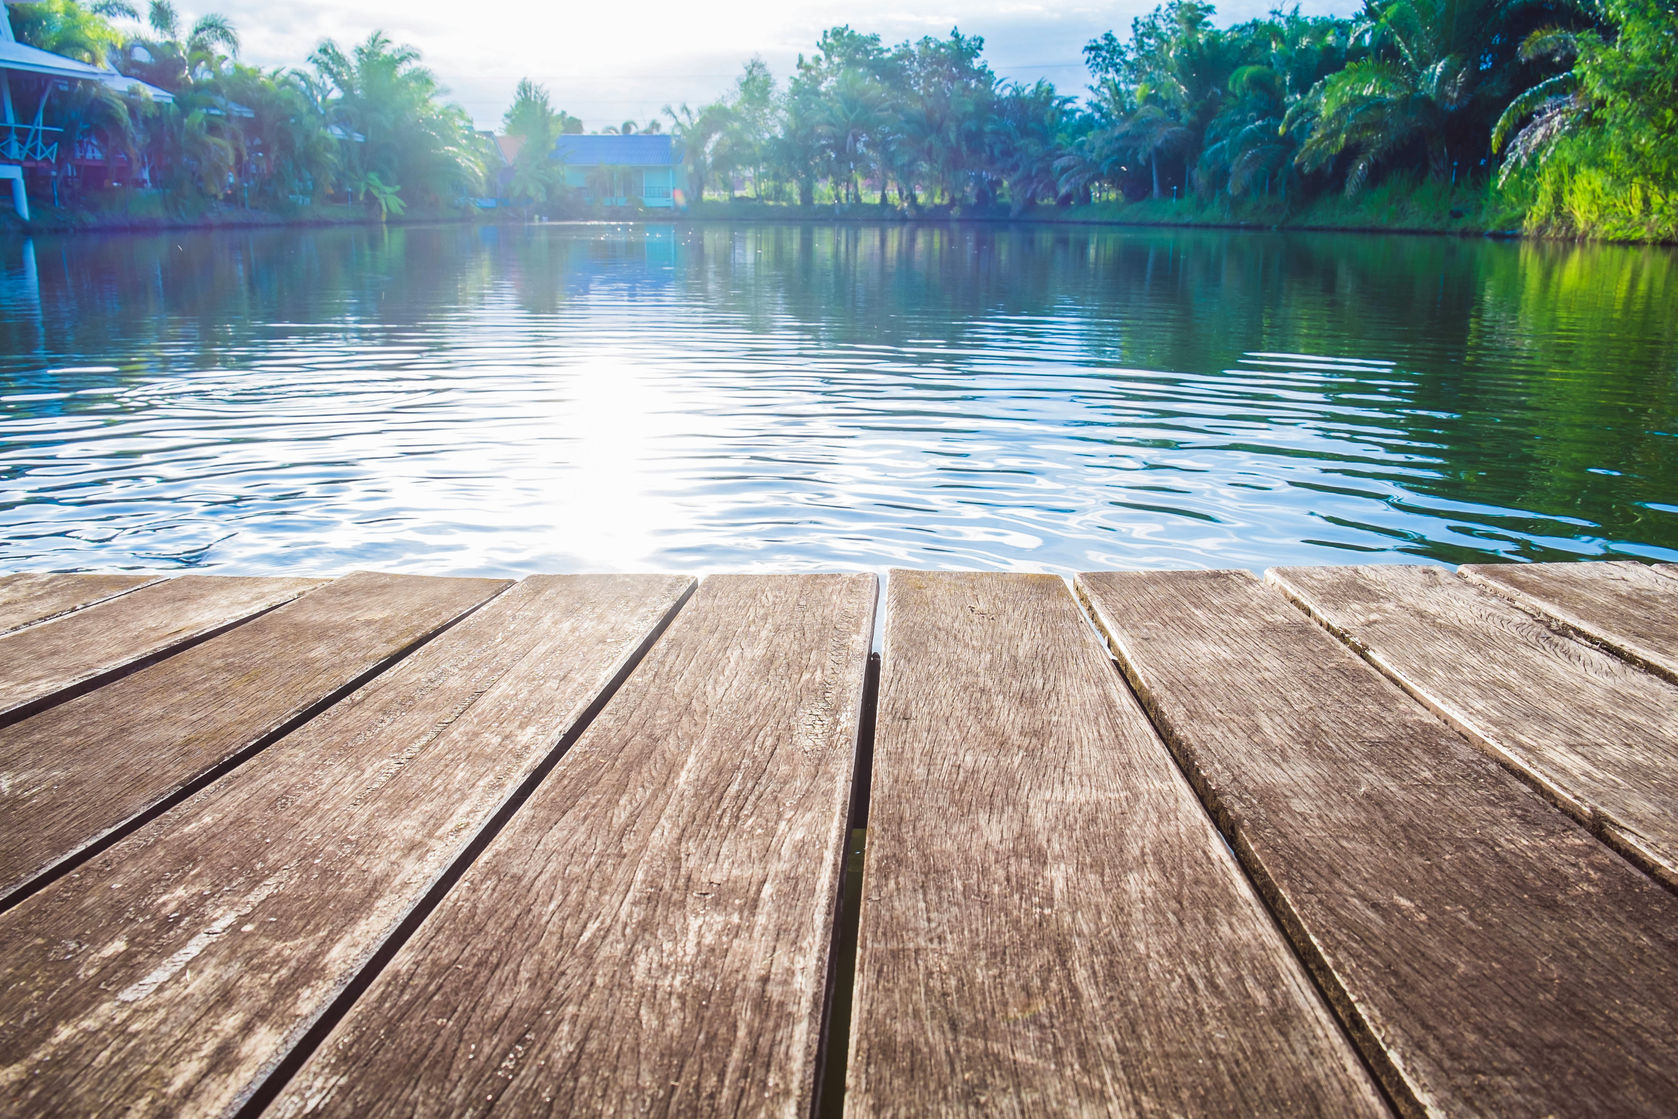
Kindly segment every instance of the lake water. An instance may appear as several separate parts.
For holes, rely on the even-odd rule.
[[[1678,261],[1671,250],[1519,244],[1433,238],[1020,227],[549,225],[110,235],[0,242],[0,568],[339,572],[355,568],[460,573],[660,569],[703,571],[915,566],[1039,570],[1608,556],[1678,559]]]

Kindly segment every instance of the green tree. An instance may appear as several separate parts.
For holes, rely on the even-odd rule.
[[[1110,158],[1121,155],[1126,169],[1133,164],[1148,169],[1152,197],[1162,197],[1165,185],[1188,186],[1208,127],[1220,111],[1240,55],[1240,41],[1212,26],[1213,6],[1196,0],[1174,0],[1133,21],[1130,42],[1120,42],[1111,31],[1086,45],[1084,54],[1093,77],[1101,130],[1111,133],[1101,145]]]
[[[113,56],[118,53],[125,37],[110,21],[117,18],[134,19],[136,11],[123,0],[105,0],[86,6],[72,0],[41,0],[35,3],[10,4],[8,11],[14,35],[22,43],[108,69]]]
[[[1605,32],[1592,29],[1572,35],[1564,50],[1576,56],[1570,75],[1535,107],[1525,128],[1515,135],[1509,160],[1517,172],[1511,185],[1528,200],[1527,225],[1536,232],[1626,240],[1678,240],[1678,48],[1678,9],[1668,0],[1604,0]],[[1528,91],[1499,122],[1499,138],[1510,133],[1535,100]],[[1542,43],[1529,40],[1528,49],[1537,50]],[[1549,49],[1558,46],[1552,33]]]
[[[956,204],[972,195],[982,206],[991,203],[993,191],[987,163],[985,139],[996,102],[996,77],[982,59],[983,37],[962,35],[956,28],[945,39],[927,37],[897,50],[908,84],[900,116],[902,138],[926,178],[926,185],[948,204]]]
[[[774,78],[767,64],[759,57],[753,57],[746,65],[736,81],[731,102],[731,120],[724,136],[725,162],[731,167],[744,169],[750,176],[753,196],[763,198],[765,169],[771,158],[771,143],[780,124],[780,107]]]
[[[309,60],[330,92],[325,105],[327,119],[340,130],[343,175],[351,190],[369,201],[379,201],[374,189],[400,193],[437,203],[448,203],[479,188],[486,165],[469,117],[461,108],[442,102],[443,90],[429,70],[420,65],[420,51],[410,46],[397,46],[378,30],[346,54],[333,40],[323,41]],[[377,175],[378,189],[368,175]]]
[[[1062,191],[1057,166],[1076,137],[1077,119],[1072,110],[1074,99],[1058,94],[1053,84],[1041,79],[1029,87],[1011,81],[1000,88],[990,120],[988,165],[1006,186],[1012,216],[1017,216],[1033,203],[1056,200]]]
[[[553,108],[546,88],[526,78],[518,82],[513,103],[503,117],[503,132],[521,142],[513,163],[509,192],[513,200],[531,206],[544,207],[559,199],[564,190],[563,166],[554,157],[556,140],[564,131],[568,115]]]
[[[224,196],[236,181],[252,145],[241,125],[250,108],[228,101],[220,82],[237,57],[240,41],[231,21],[219,14],[203,15],[184,28],[179,14],[169,0],[151,0],[143,32],[126,40],[120,52],[123,72],[172,93],[174,103],[159,105],[138,123],[137,138],[146,175],[168,190],[177,203]]]
[[[1356,194],[1379,168],[1405,164],[1409,152],[1419,152],[1428,177],[1439,183],[1451,178],[1455,164],[1477,165],[1489,152],[1489,121],[1508,99],[1507,88],[1523,25],[1541,12],[1525,0],[1390,0],[1380,8],[1371,3],[1354,28],[1354,39],[1366,45],[1369,53],[1324,78],[1288,113],[1288,126],[1304,125],[1308,133],[1297,160],[1303,170],[1321,170],[1345,156],[1345,193]]]
[[[825,177],[833,182],[836,195],[849,203],[860,199],[858,176],[881,168],[889,123],[887,74],[894,65],[879,37],[842,26],[824,31],[813,55],[799,57],[782,106],[783,131],[779,140],[769,145],[771,162],[797,185],[802,205],[813,204],[815,184]]]
[[[170,0],[151,0],[147,17],[149,34],[130,39],[125,46],[126,73],[177,94],[214,77],[228,61],[238,57],[239,38],[232,24],[224,15],[212,14],[203,15],[183,30],[179,15]]]
[[[339,169],[339,146],[328,131],[322,86],[308,74],[278,68],[267,71],[233,62],[216,77],[210,87],[230,105],[236,105],[251,115],[237,117],[242,144],[242,181],[249,191],[249,199],[268,207],[285,208],[312,200],[330,184]]]
[[[769,171],[782,182],[790,182],[796,189],[799,204],[806,207],[813,206],[815,187],[827,168],[826,155],[819,138],[824,116],[823,78],[818,57],[812,60],[800,55],[781,102],[781,128],[768,144]]]
[[[1287,122],[1288,110],[1319,82],[1345,65],[1349,36],[1345,20],[1301,16],[1297,7],[1286,13],[1273,13],[1271,19],[1251,22],[1230,30],[1230,38],[1239,45],[1242,64],[1231,74],[1222,106],[1206,128],[1196,173],[1197,184],[1204,193],[1222,189],[1231,195],[1268,193],[1273,184],[1285,200],[1303,138],[1303,126]]]
[[[694,201],[701,201],[713,170],[712,161],[714,152],[732,121],[732,109],[726,103],[719,101],[703,106],[696,112],[684,103],[677,109],[667,105],[664,110],[672,123],[672,134],[678,143],[687,177],[689,194]]]

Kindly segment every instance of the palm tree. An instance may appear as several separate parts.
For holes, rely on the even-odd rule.
[[[1113,133],[1098,144],[1110,160],[1117,155],[1122,172],[1133,166],[1148,168],[1152,197],[1162,197],[1165,171],[1171,171],[1185,185],[1193,185],[1197,155],[1211,123],[1223,109],[1232,73],[1238,68],[1246,39],[1241,34],[1219,30],[1211,25],[1212,6],[1199,0],[1172,0],[1133,22],[1130,43],[1122,43],[1110,32],[1085,46],[1086,61],[1095,79],[1100,130]]]
[[[750,172],[753,195],[761,200],[763,194],[765,165],[769,158],[770,142],[779,121],[780,114],[775,93],[775,81],[766,63],[760,57],[753,57],[746,64],[736,82],[730,105],[732,111],[729,126],[723,139],[728,163]]]
[[[414,47],[394,44],[377,30],[347,54],[332,40],[325,40],[309,58],[324,84],[332,91],[325,105],[329,122],[340,130],[345,144],[344,172],[352,191],[374,201],[372,174],[377,174],[380,191],[397,192],[405,189],[438,202],[450,201],[474,189],[482,180],[485,165],[469,118],[462,108],[441,102],[442,90],[432,73],[420,65],[420,54]]]
[[[696,202],[702,200],[706,184],[712,171],[712,156],[717,140],[725,133],[732,119],[732,109],[724,102],[713,102],[694,112],[685,102],[677,109],[667,105],[663,111],[671,120],[671,133],[680,144],[683,162],[686,168],[691,197]]]
[[[1149,168],[1152,181],[1151,197],[1162,198],[1160,171],[1162,160],[1183,159],[1194,147],[1194,133],[1169,109],[1158,104],[1150,103],[1142,106],[1124,123],[1116,137],[1120,144],[1130,150],[1139,163]]]
[[[563,130],[566,114],[553,109],[547,89],[527,78],[520,81],[516,89],[514,102],[503,117],[503,131],[520,141],[508,190],[513,200],[540,207],[549,204],[564,190],[563,168],[554,158],[555,143]]]
[[[796,69],[780,102],[782,126],[767,145],[766,157],[773,173],[783,182],[789,181],[796,186],[799,205],[806,207],[813,205],[815,184],[828,167],[827,153],[819,138],[824,122],[824,102],[820,61],[808,61],[800,55]]]
[[[945,39],[926,37],[899,50],[908,96],[899,117],[904,142],[911,147],[918,162],[949,205],[965,199],[967,185],[978,185],[980,194],[989,193],[982,174],[985,160],[985,137],[996,100],[997,79],[982,59],[983,41],[979,36],[964,36],[955,30]]]
[[[215,91],[252,114],[240,130],[245,140],[241,177],[249,184],[254,198],[282,209],[300,201],[310,200],[330,183],[338,170],[339,145],[327,131],[324,89],[313,76],[294,70],[275,69],[267,72],[235,62],[212,83]]]
[[[1566,64],[1567,68],[1543,79],[1520,93],[1503,111],[1493,129],[1491,140],[1492,151],[1502,153],[1508,148],[1499,176],[1500,183],[1582,122],[1586,114],[1578,76],[1572,67],[1583,45],[1599,46],[1603,39],[1595,29],[1580,31],[1558,27],[1548,27],[1533,31],[1521,45],[1520,55],[1523,60],[1546,59]]]
[[[840,74],[827,98],[817,132],[826,143],[846,202],[860,203],[857,175],[859,168],[876,161],[872,149],[883,141],[885,92],[869,75],[848,69]]]
[[[1062,191],[1055,167],[1067,153],[1072,138],[1069,131],[1073,98],[1059,95],[1052,84],[1041,79],[1030,87],[1008,82],[1000,92],[988,137],[990,153],[989,164],[1008,186],[1011,212],[1015,217],[1036,200],[1053,199]]]
[[[1509,142],[1503,175],[1525,165],[1523,192],[1533,198],[1524,219],[1528,228],[1554,233],[1583,234],[1615,240],[1678,240],[1678,57],[1672,46],[1678,39],[1678,14],[1665,0],[1604,0],[1587,11],[1599,24],[1576,32],[1550,27],[1523,42],[1523,53],[1573,62],[1569,71],[1534,86],[1513,101],[1500,120],[1493,139]],[[1508,139],[1530,109],[1531,119]]]
[[[1223,106],[1207,127],[1196,176],[1202,190],[1222,185],[1231,196],[1268,189],[1274,181],[1285,200],[1294,163],[1304,138],[1300,125],[1288,126],[1287,111],[1322,78],[1344,67],[1347,45],[1344,20],[1302,17],[1296,9],[1277,20],[1257,21],[1235,31],[1263,53],[1231,74]]]
[[[14,4],[9,13],[14,36],[22,43],[101,67],[109,67],[111,56],[118,52],[125,38],[109,21],[116,18],[135,19],[137,11],[123,0],[104,0],[85,6],[73,0],[38,0],[38,2]]]
[[[1076,198],[1090,199],[1100,185],[1118,183],[1129,170],[1130,150],[1120,141],[1117,129],[1092,127],[1072,141],[1065,152],[1054,161],[1054,169],[1060,194]]]
[[[1354,38],[1367,44],[1371,53],[1323,79],[1287,115],[1286,126],[1305,125],[1310,132],[1296,160],[1304,171],[1319,169],[1347,153],[1346,194],[1356,194],[1378,166],[1395,161],[1406,149],[1421,149],[1429,176],[1439,182],[1452,174],[1452,141],[1484,150],[1484,135],[1472,118],[1487,94],[1509,69],[1495,62],[1513,49],[1511,31],[1525,16],[1526,0],[1390,0],[1383,8],[1370,3],[1354,30]]]
[[[1345,176],[1345,194],[1355,196],[1378,166],[1414,142],[1424,145],[1428,174],[1437,181],[1446,177],[1451,167],[1445,132],[1448,118],[1467,104],[1470,74],[1462,59],[1448,56],[1418,69],[1399,59],[1367,59],[1354,62],[1325,80],[1307,98],[1289,112],[1284,127],[1304,124],[1310,132],[1297,157],[1297,164],[1307,172],[1318,170],[1348,150],[1353,158]]]
[[[133,103],[111,87],[95,82],[71,83],[57,99],[57,124],[62,130],[57,155],[57,165],[60,173],[68,171],[73,160],[86,153],[86,145],[96,146],[108,161],[119,155],[128,158],[131,167],[140,167],[140,136],[135,116],[146,111],[139,103]]]
[[[219,73],[227,61],[238,57],[239,39],[233,25],[224,15],[211,14],[200,17],[183,33],[179,15],[170,0],[151,0],[146,22],[152,34],[131,39],[125,48],[130,73],[154,85],[178,93]]]
[[[136,124],[136,142],[148,179],[154,167],[174,193],[218,197],[227,191],[241,169],[252,146],[234,112],[249,113],[247,107],[235,109],[218,85],[239,50],[238,34],[224,15],[204,15],[183,30],[180,15],[169,0],[152,0],[147,11],[146,33],[128,38],[120,51],[123,72],[171,92],[175,102],[157,107]],[[134,10],[123,3],[111,9],[133,18]]]

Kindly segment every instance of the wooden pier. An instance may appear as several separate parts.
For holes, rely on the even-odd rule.
[[[1678,1115],[1678,568],[1620,562],[1526,566],[1285,568],[1270,572],[1097,573],[1080,576],[892,572],[880,655],[870,656],[880,583],[871,575],[533,576],[516,582],[356,573],[336,580],[21,574],[0,583],[0,1115],[1251,1115]]]

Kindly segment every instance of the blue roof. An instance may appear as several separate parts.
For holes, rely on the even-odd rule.
[[[559,137],[555,143],[554,156],[569,166],[672,166],[676,163],[671,136],[663,134],[637,135],[615,135],[567,134]]]

